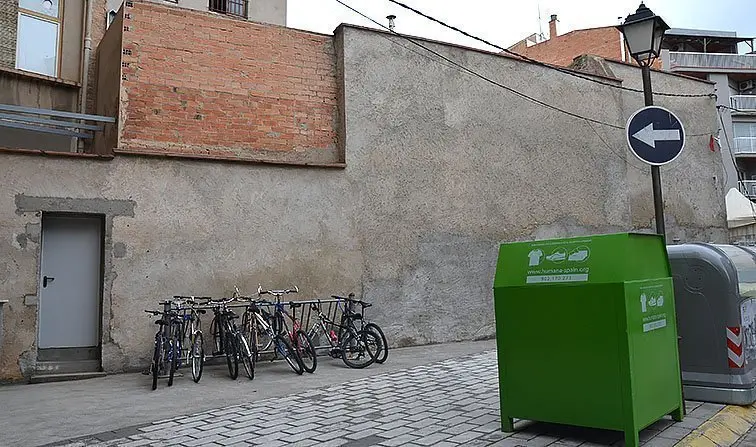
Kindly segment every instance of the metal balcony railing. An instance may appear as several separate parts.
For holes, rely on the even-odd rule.
[[[247,0],[210,0],[208,8],[210,11],[247,18]]]
[[[730,97],[731,106],[735,111],[742,112],[756,112],[756,95],[734,95]]]
[[[739,188],[742,194],[750,198],[756,198],[756,180],[747,180],[739,182]]]
[[[756,137],[735,137],[734,140],[733,151],[736,155],[739,154],[751,154],[756,155]]]
[[[670,65],[672,70],[678,70],[687,68],[692,69],[705,69],[714,71],[718,70],[729,71],[756,71],[756,54],[742,54],[708,53],[677,52],[670,52]]]

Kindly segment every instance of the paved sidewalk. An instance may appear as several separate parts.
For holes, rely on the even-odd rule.
[[[255,379],[251,381],[242,374],[236,381],[230,379],[224,364],[206,368],[200,383],[193,383],[189,370],[181,369],[186,377],[177,378],[173,386],[168,388],[165,380],[161,380],[156,391],[150,391],[151,378],[140,374],[117,374],[101,378],[70,382],[5,385],[0,387],[0,446],[35,446],[90,434],[119,429],[123,427],[148,424],[161,419],[216,409],[230,405],[258,402],[273,397],[282,397],[312,389],[317,389],[386,373],[402,371],[408,368],[495,349],[494,340],[411,347],[391,350],[387,363],[358,370],[346,367],[343,362],[326,356],[318,358],[318,370],[313,374],[295,375],[288,366],[280,362],[259,362]]]
[[[61,444],[70,447],[97,446],[199,446],[262,445],[272,447],[287,445],[298,446],[432,446],[572,447],[620,446],[624,435],[618,432],[518,421],[515,434],[500,433],[495,350],[350,381],[342,384],[244,404],[225,407],[161,421],[145,426],[135,426]],[[661,420],[641,433],[641,440],[646,447],[672,447],[724,407],[719,405],[688,402],[689,413],[683,422],[675,423],[670,419]]]

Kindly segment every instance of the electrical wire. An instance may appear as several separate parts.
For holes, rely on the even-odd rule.
[[[472,39],[485,44],[531,63],[558,71],[565,74],[609,87],[636,93],[644,93],[643,90],[618,85],[581,74],[569,69],[549,64],[533,59],[500,46],[484,39],[471,34],[457,27],[448,24],[399,1],[395,0],[387,0],[390,2],[415,13],[425,18]],[[652,92],[656,96],[679,97],[695,98],[702,97],[711,97],[715,95],[711,94],[682,94],[659,92]]]
[[[366,19],[397,36],[421,48],[452,65],[458,69],[507,91],[526,100],[573,117],[617,129],[624,129],[624,126],[605,122],[592,118],[583,116],[558,107],[530,96],[517,90],[502,84],[460,64],[453,60],[422,44],[408,37],[398,33],[352,7],[341,0],[334,0],[338,3]]]

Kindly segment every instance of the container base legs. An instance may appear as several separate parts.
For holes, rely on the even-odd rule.
[[[673,411],[670,415],[673,419],[674,421],[679,422],[683,421],[684,415],[684,404],[680,407],[679,407]]]
[[[634,429],[631,431],[625,431],[625,447],[639,447],[640,445],[639,432]]]
[[[501,431],[506,432],[513,432],[514,430],[514,423],[512,418],[504,416],[502,416],[501,421]]]

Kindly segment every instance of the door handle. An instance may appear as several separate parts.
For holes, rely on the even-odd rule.
[[[53,277],[44,276],[43,279],[43,288],[46,288],[48,284],[49,283],[53,282],[55,278]]]

